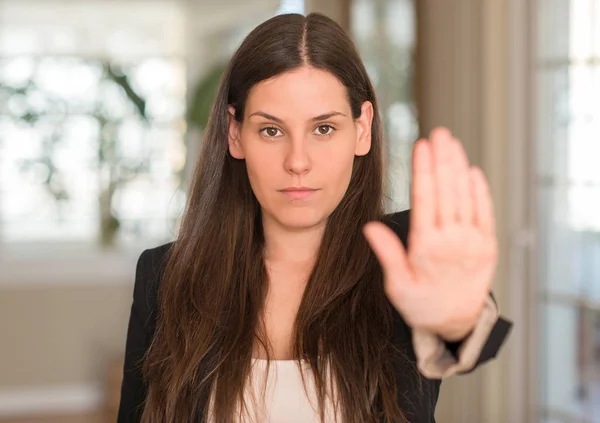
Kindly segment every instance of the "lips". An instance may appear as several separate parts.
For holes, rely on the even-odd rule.
[[[285,195],[291,200],[300,200],[307,199],[314,195],[315,192],[319,190],[305,187],[294,187],[292,188],[287,188],[280,191]]]

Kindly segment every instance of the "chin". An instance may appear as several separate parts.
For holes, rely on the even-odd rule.
[[[312,228],[320,225],[324,225],[327,219],[328,215],[327,213],[320,211],[308,209],[295,209],[291,210],[283,210],[273,216],[280,225],[293,230],[299,230]]]

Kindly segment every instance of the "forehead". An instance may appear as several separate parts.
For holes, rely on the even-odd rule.
[[[311,118],[316,115],[333,111],[347,113],[350,109],[345,86],[332,74],[323,70],[307,66],[302,67],[282,74],[259,83],[251,90],[247,99],[246,110],[247,115],[259,110],[283,118]]]

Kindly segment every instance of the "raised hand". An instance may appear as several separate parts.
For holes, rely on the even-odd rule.
[[[413,153],[412,204],[407,252],[399,239],[392,230],[382,223],[371,222],[365,226],[364,233],[383,269],[385,290],[390,301],[411,327],[429,330],[450,341],[463,339],[475,325],[489,293],[497,262],[497,245],[492,201],[487,182],[481,169],[470,165],[461,143],[446,128],[438,128],[431,133],[430,140],[422,139],[416,142]]]

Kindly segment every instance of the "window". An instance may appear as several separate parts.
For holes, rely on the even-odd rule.
[[[276,12],[277,14],[292,13],[304,13],[305,4],[304,0],[281,0],[279,8]]]
[[[538,221],[538,269],[541,285],[541,350],[544,355],[540,363],[540,386],[542,415],[545,422],[591,422],[600,420],[600,167],[598,163],[600,156],[600,0],[548,0],[538,2],[537,56],[535,70],[537,82],[537,147],[538,155],[536,184]]]
[[[163,240],[171,238],[186,198],[179,184],[186,153],[184,144],[186,69],[183,54],[183,16],[176,2],[143,2],[144,14],[134,13],[140,2],[50,2],[20,1],[4,2],[0,25],[0,241],[4,244],[77,241],[90,244],[98,240],[107,245],[131,242],[142,239]]]
[[[413,76],[413,62],[416,32],[415,28],[416,22],[414,4],[412,0],[354,0],[351,6],[351,27],[353,36],[376,90],[388,148],[389,174],[391,204],[389,205],[392,210],[402,210],[409,207],[409,188],[411,173],[411,161],[413,144],[418,136],[418,123],[412,90]]]

